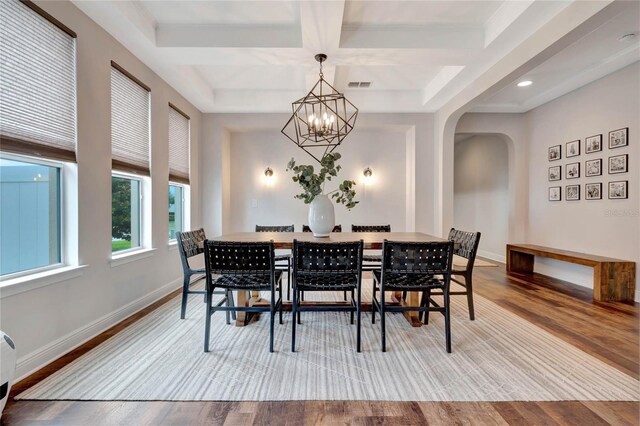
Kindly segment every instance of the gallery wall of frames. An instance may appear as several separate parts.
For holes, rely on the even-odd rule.
[[[579,201],[582,197],[586,200],[601,200],[605,196],[609,199],[627,199],[629,181],[624,178],[629,171],[629,154],[626,152],[629,146],[629,128],[625,127],[607,132],[607,140],[603,141],[603,134],[588,136],[584,140],[578,139],[561,144],[548,147],[548,159],[549,163],[548,178],[550,185],[548,189],[548,200],[553,202],[560,201]],[[584,177],[583,184],[576,180]]]

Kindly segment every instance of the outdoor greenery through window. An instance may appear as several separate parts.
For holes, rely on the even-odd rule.
[[[184,223],[183,219],[184,211],[184,189],[182,186],[174,185],[169,185],[169,239],[172,240],[176,239],[175,232],[182,232]]]
[[[112,252],[116,252],[129,249],[136,248],[141,246],[141,199],[140,195],[141,187],[141,180],[119,176],[112,176]]]
[[[60,190],[61,168],[44,162],[18,159],[14,157],[0,158],[0,217],[0,275],[16,273],[61,263],[61,223]]]

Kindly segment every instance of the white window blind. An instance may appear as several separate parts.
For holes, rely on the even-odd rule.
[[[76,133],[75,33],[70,30],[31,3],[26,4],[15,0],[3,1],[0,10],[0,122],[1,150],[70,161],[75,161]]]
[[[150,98],[148,88],[141,86],[139,82],[135,81],[123,72],[116,64],[112,63],[111,76],[111,127],[112,149],[112,167],[118,170],[146,175],[150,175],[150,133],[149,112]]]
[[[169,179],[174,182],[189,184],[189,156],[190,134],[190,118],[170,104],[168,121],[169,125]]]

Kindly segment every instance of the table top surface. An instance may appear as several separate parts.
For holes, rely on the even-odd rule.
[[[284,249],[290,249],[293,245],[293,240],[316,242],[347,242],[363,240],[365,249],[380,249],[384,240],[407,242],[436,242],[447,241],[445,239],[418,232],[370,232],[354,233],[350,232],[336,233],[331,233],[329,237],[323,238],[315,238],[312,233],[306,232],[245,232],[228,234],[212,238],[212,240],[221,241],[256,242],[266,242],[273,241],[275,248]]]

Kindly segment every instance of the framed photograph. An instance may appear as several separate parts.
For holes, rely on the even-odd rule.
[[[549,201],[560,201],[561,199],[561,188],[562,187],[559,186],[555,187],[549,187],[549,191],[548,196]]]
[[[628,128],[623,128],[609,132],[609,148],[611,149],[616,148],[623,147],[628,145]]]
[[[586,197],[587,200],[601,200],[602,198],[602,183],[591,183],[585,185],[585,189]]]
[[[616,181],[612,182],[609,182],[608,197],[610,199],[628,199],[628,193],[627,189],[628,185],[628,181]]]
[[[549,148],[548,153],[548,159],[549,161],[553,161],[560,160],[561,158],[561,145],[557,145]]]
[[[585,139],[585,153],[590,153],[602,151],[602,134],[591,136]]]
[[[580,140],[577,140],[566,143],[566,158],[574,157],[580,155]]]
[[[580,200],[580,185],[567,185],[565,191],[565,199],[568,201],[573,201]]]
[[[575,179],[580,177],[580,164],[581,163],[578,162],[574,163],[570,163],[565,166],[566,173],[565,171],[566,180],[567,179]]]
[[[548,176],[548,180],[551,181],[557,181],[561,180],[561,166],[552,166],[554,167],[549,167]]]
[[[625,173],[628,172],[628,154],[623,154],[625,155],[621,155],[609,157],[608,173],[611,174]]]
[[[585,174],[587,177],[596,176],[601,176],[602,174],[602,159],[594,159],[596,160],[591,160],[585,161]]]

